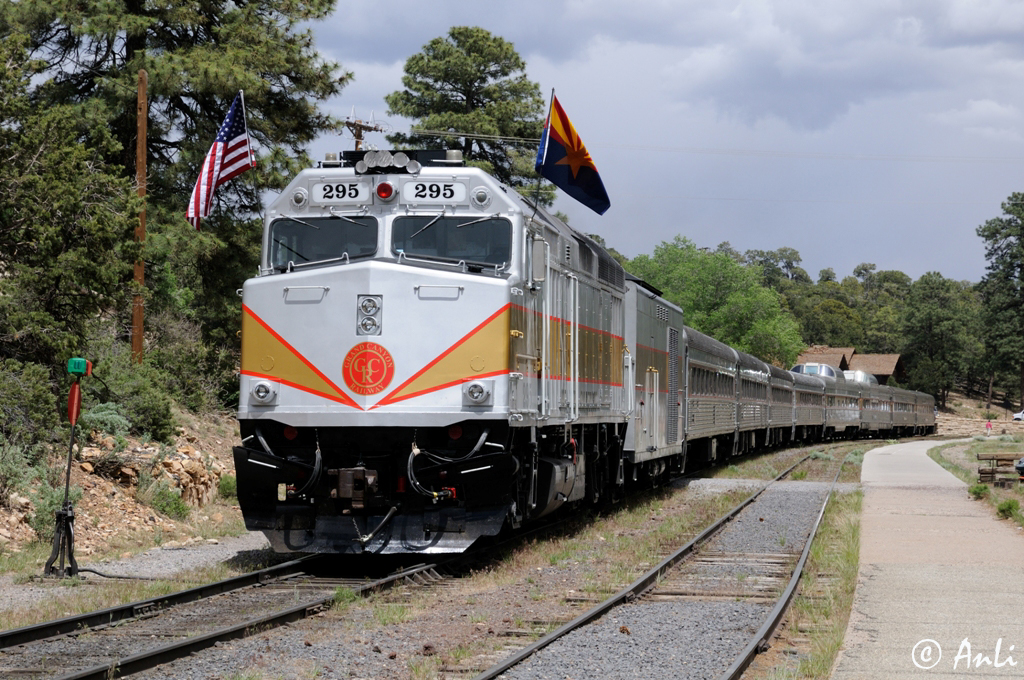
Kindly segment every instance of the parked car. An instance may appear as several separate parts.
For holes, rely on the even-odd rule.
[[[1013,420],[1015,421],[1019,421],[1024,420],[1024,411],[1022,411],[1017,413],[1013,414]]]

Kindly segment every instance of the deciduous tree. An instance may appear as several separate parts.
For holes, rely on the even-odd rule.
[[[630,261],[628,270],[663,291],[667,299],[679,305],[683,310],[686,324],[719,340],[777,365],[789,367],[804,347],[797,323],[784,307],[781,296],[760,283],[761,271],[738,264],[727,252],[703,252],[686,238],[678,236],[671,242],[664,242],[656,248],[652,256],[642,255]]]

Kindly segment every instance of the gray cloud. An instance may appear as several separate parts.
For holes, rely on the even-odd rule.
[[[662,0],[574,0],[507,3],[421,2],[342,1],[331,20],[314,26],[319,49],[355,73],[355,82],[327,106],[340,115],[385,118],[383,96],[398,88],[405,59],[454,25],[479,25],[513,42],[528,64],[528,74],[546,91],[553,86],[594,156],[612,199],[612,209],[601,219],[563,196],[557,204],[581,230],[600,233],[615,247],[629,255],[650,251],[680,233],[709,248],[728,239],[737,250],[796,247],[811,275],[832,266],[841,277],[862,261],[917,276],[935,269],[952,278],[978,280],[984,271],[983,249],[974,228],[1000,212],[1000,202],[1022,185],[1024,156],[1024,5],[1010,1],[890,0],[742,0],[730,3]],[[352,144],[336,137],[317,141],[313,154]],[[370,135],[372,144],[385,145],[382,135]],[[397,128],[409,121],[389,120]]]

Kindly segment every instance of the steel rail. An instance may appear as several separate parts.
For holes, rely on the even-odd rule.
[[[185,657],[192,653],[208,648],[221,641],[240,638],[310,616],[326,608],[334,599],[333,593],[330,597],[321,597],[295,606],[198,636],[155,648],[105,664],[60,676],[56,680],[104,680],[138,672]],[[421,573],[433,571],[437,564],[426,564],[404,570],[383,578],[366,583],[352,589],[358,594],[365,595],[390,586]]]
[[[798,466],[810,458],[809,454],[784,471],[718,519],[694,538],[630,585],[608,599],[543,637],[514,655],[474,677],[473,680],[492,680],[558,639],[596,619],[623,603],[631,601],[657,584],[662,575],[709,538],[720,530],[732,519],[759,496],[773,483],[782,479]]]
[[[844,458],[821,507],[816,521],[809,535],[799,560],[794,568],[793,574],[786,589],[764,623],[746,647],[722,676],[720,680],[738,680],[755,656],[768,648],[768,640],[789,606],[794,596],[815,537],[819,528],[846,459]]]
[[[317,555],[308,555],[303,557],[257,571],[155,598],[140,601],[42,623],[0,632],[0,649],[116,623],[132,619],[174,606],[207,598],[212,596],[263,583],[302,572],[306,563],[321,556]]]

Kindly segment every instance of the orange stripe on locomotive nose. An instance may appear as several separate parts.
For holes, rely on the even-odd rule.
[[[510,304],[506,304],[416,373],[396,388],[371,408],[375,408],[421,395],[477,378],[507,373],[509,369],[509,350]]]
[[[241,373],[247,375],[268,378],[310,393],[362,410],[361,406],[318,369],[297,350],[250,309],[243,305],[242,334]]]

